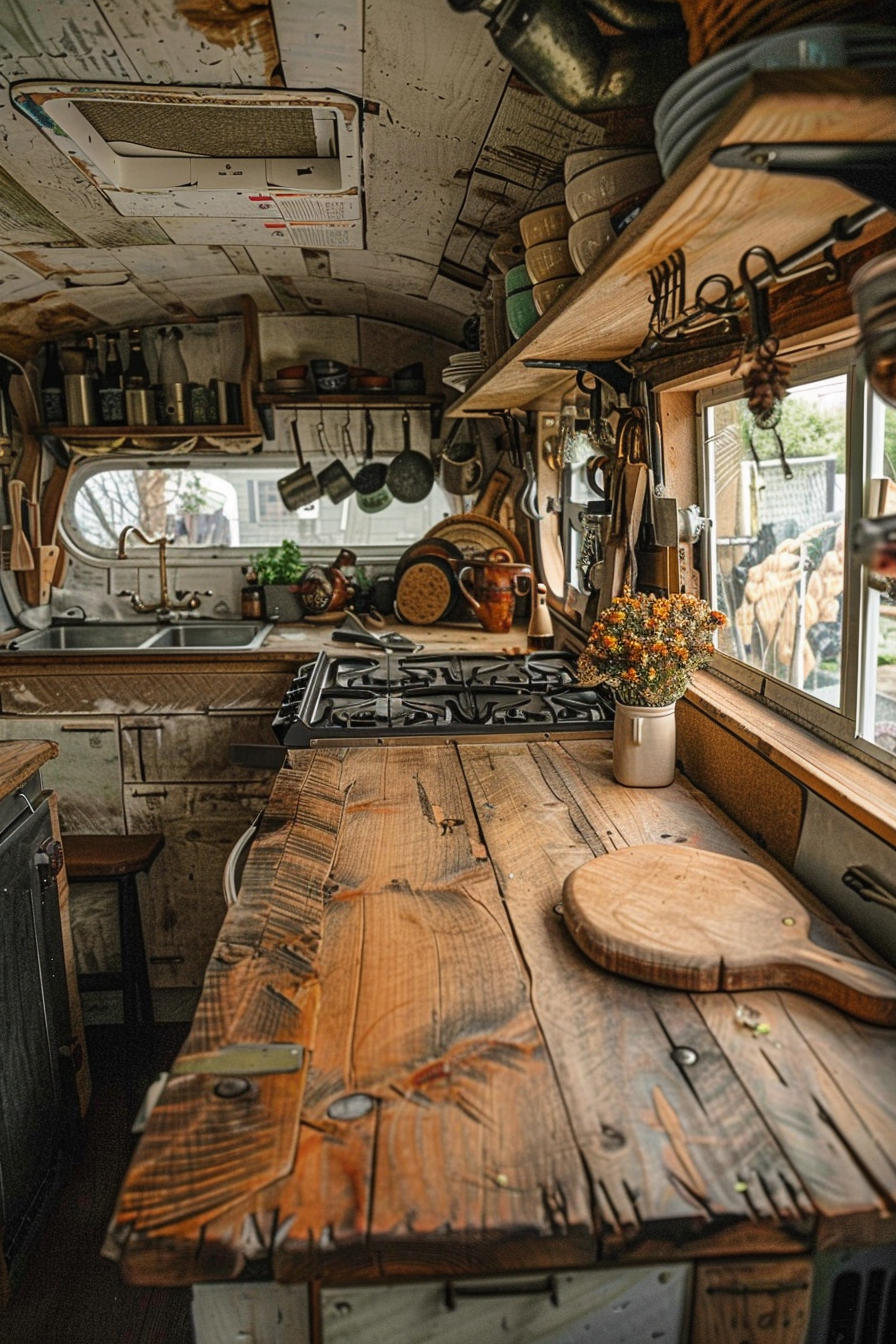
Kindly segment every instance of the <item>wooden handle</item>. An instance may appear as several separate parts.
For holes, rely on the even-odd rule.
[[[730,991],[766,987],[774,987],[804,992],[828,1002],[858,1018],[879,1025],[896,1026],[896,974],[885,968],[841,956],[805,939],[783,948],[780,964],[767,964],[757,972],[754,968],[724,966],[720,987]]]
[[[14,571],[29,571],[34,569],[34,557],[22,527],[22,503],[24,491],[24,483],[19,480],[10,480],[8,484],[8,498],[12,538],[10,554],[10,568]]]

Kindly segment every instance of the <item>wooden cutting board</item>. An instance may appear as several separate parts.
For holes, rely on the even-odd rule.
[[[653,984],[692,991],[777,988],[798,990],[816,996],[866,1021],[896,1026],[896,974],[886,969],[833,953],[809,941],[809,915],[803,906],[773,875],[758,865],[694,848],[655,844],[638,846],[597,857],[568,875],[562,892],[565,923],[583,952],[605,969]]]

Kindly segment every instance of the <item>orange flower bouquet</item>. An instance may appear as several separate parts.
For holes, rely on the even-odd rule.
[[[614,690],[619,703],[640,706],[662,706],[672,704],[685,693],[691,673],[708,665],[713,649],[713,632],[727,623],[724,614],[710,608],[705,601],[682,593],[663,597],[627,590],[599,614],[577,665],[583,685],[605,684]]]

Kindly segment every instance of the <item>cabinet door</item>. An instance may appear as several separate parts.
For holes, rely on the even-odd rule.
[[[234,780],[240,782],[273,781],[271,772],[253,771],[231,764],[229,757],[229,746],[235,743],[276,743],[271,727],[272,713],[266,710],[239,712],[230,711],[158,716],[138,716],[123,718],[121,731],[124,778],[127,783],[188,781],[193,782]]]
[[[121,834],[125,830],[121,790],[122,780],[117,721],[113,718],[67,719],[0,716],[0,740],[47,739],[58,743],[59,755],[42,766],[42,777],[46,786],[57,793],[60,824],[63,833],[90,833]]]
[[[223,874],[228,851],[267,802],[269,783],[159,783],[125,785],[125,808],[128,833],[162,832],[166,843],[147,876],[141,879],[141,906],[152,983],[158,988],[186,988],[200,985],[224,915]]]
[[[453,1298],[442,1281],[437,1283],[322,1290],[323,1344],[378,1344],[384,1340],[401,1340],[403,1344],[478,1344],[505,1339],[521,1344],[641,1344],[654,1338],[664,1344],[681,1344],[690,1268],[687,1264],[555,1273],[554,1277],[526,1275],[496,1279],[455,1281]]]

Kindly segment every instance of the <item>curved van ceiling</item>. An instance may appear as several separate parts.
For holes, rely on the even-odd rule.
[[[456,342],[485,278],[488,253],[497,236],[522,215],[543,188],[560,175],[568,150],[603,142],[605,129],[561,109],[512,76],[477,15],[456,13],[442,0],[166,0],[65,0],[35,6],[31,0],[4,0],[0,14],[0,349],[26,355],[49,336],[125,324],[154,324],[237,313],[241,293],[251,294],[261,311],[364,316],[404,324]],[[160,101],[169,137],[176,91],[193,90],[200,100],[228,89],[243,103],[318,90],[336,91],[358,112],[361,163],[359,216],[338,218],[319,205],[316,233],[289,217],[302,203],[279,200],[276,221],[233,193],[234,209],[212,187],[208,165],[199,165],[210,201],[204,210],[192,180],[180,182],[195,198],[185,203],[176,190],[144,191],[152,172],[106,157],[106,178],[78,147],[88,123],[100,142],[141,154],[188,155],[196,143],[141,135],[139,115],[124,123],[88,115],[103,85]],[[34,87],[81,90],[80,104],[60,135],[48,102],[43,126]],[[117,170],[135,195],[123,210],[113,204]],[[226,137],[211,133],[210,157],[229,154]],[[254,194],[270,194],[282,184],[265,179]]]

